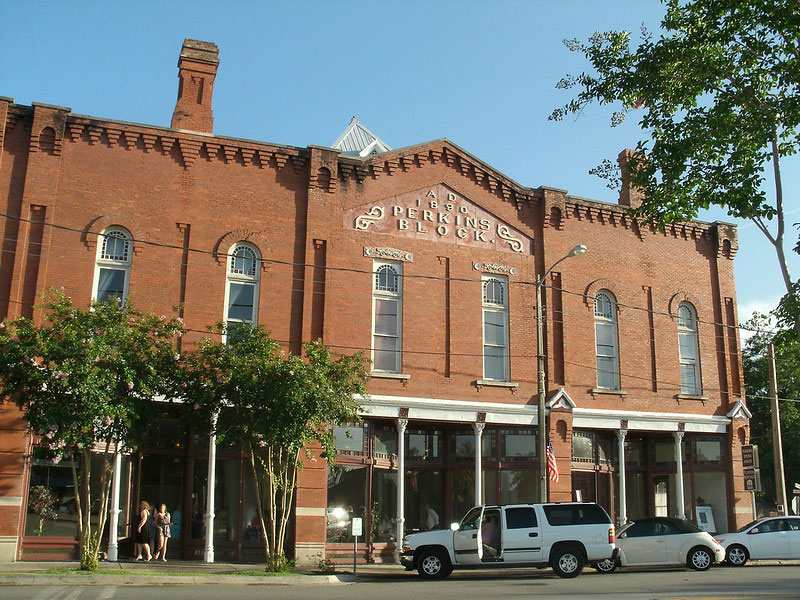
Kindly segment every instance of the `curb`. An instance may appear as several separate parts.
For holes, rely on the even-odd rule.
[[[198,575],[176,576],[140,575],[82,575],[34,574],[14,574],[0,575],[0,586],[56,585],[83,586],[98,586],[103,585],[126,586],[177,585],[277,585],[282,586],[305,585],[323,585],[353,583],[352,575],[267,576],[269,577],[225,575]]]

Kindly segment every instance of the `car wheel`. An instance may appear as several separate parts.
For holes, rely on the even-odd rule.
[[[710,550],[704,547],[698,547],[691,550],[687,558],[687,565],[697,571],[705,571],[709,569],[715,560]]]
[[[613,573],[616,569],[618,565],[617,561],[611,558],[609,558],[594,564],[593,566],[599,573],[608,574]]]
[[[733,566],[740,567],[745,565],[749,557],[746,548],[740,545],[732,545],[727,549],[726,558],[728,563]]]
[[[559,576],[563,578],[571,578],[575,577],[581,573],[584,565],[584,560],[581,551],[576,546],[570,546],[556,550],[553,555],[551,561],[551,566],[554,572]]]
[[[448,576],[452,571],[452,567],[448,558],[443,551],[431,549],[423,552],[420,556],[417,562],[417,570],[420,576],[426,579],[440,579]]]

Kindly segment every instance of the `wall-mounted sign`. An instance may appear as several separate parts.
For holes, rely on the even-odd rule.
[[[413,253],[392,248],[370,247],[363,247],[364,256],[378,258],[385,258],[403,261],[406,262],[413,262]]]
[[[517,230],[443,184],[439,184],[432,187],[389,198],[367,205],[347,210],[344,217],[345,228],[431,240],[531,255],[532,240]]]
[[[501,273],[513,275],[516,274],[516,268],[492,263],[487,263],[473,262],[473,269],[477,271],[483,271],[497,273]]]
[[[756,445],[744,445],[741,447],[742,455],[742,464],[744,468],[759,468],[758,459],[758,450]]]

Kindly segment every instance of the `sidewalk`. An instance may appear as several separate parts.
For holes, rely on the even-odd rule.
[[[211,563],[187,561],[152,562],[148,563],[125,560],[118,562],[100,562],[98,572],[92,573],[66,573],[61,571],[78,570],[80,565],[78,561],[43,562],[35,561],[24,561],[9,563],[0,563],[0,585],[124,585],[129,586],[197,584],[210,585],[293,585],[346,584],[357,580],[352,573],[352,565],[338,565],[336,574],[321,574],[301,569],[290,575],[270,575],[263,572],[264,564]],[[391,564],[370,565],[358,565],[358,575],[367,577],[398,576],[404,573],[403,567]]]

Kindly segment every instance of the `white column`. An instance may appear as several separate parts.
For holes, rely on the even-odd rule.
[[[217,420],[216,413],[212,418],[212,431],[209,437],[208,466],[207,481],[207,495],[206,502],[207,510],[205,515],[206,529],[204,557],[204,562],[209,563],[214,563],[214,529],[215,507],[215,474],[216,452],[216,436],[215,432]]]
[[[485,425],[485,423],[480,422],[472,423],[475,435],[475,506],[483,505],[482,488],[482,435]]]
[[[683,431],[672,432],[675,440],[676,450],[676,461],[677,465],[676,469],[677,489],[677,514],[677,518],[685,518],[684,491],[683,471],[682,460],[682,442],[684,435]]]
[[[397,495],[397,519],[396,521],[397,529],[396,559],[399,564],[399,557],[402,547],[402,542],[404,535],[404,490],[405,456],[405,431],[409,420],[401,417],[396,420],[398,439],[397,448],[398,458]]]
[[[114,458],[111,500],[109,510],[109,533],[107,555],[107,561],[118,561],[118,532],[119,516],[120,512],[119,503],[121,479],[121,454],[118,448]]]
[[[626,479],[625,450],[625,439],[627,434],[627,430],[622,429],[617,431],[618,447],[618,469],[619,485],[618,494],[619,504],[618,527],[623,526],[627,521]]]

